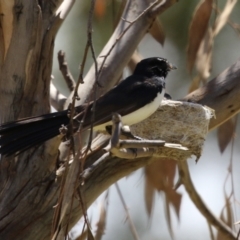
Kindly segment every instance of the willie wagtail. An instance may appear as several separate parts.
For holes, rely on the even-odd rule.
[[[111,120],[113,111],[119,113],[122,117],[122,121],[123,125],[132,125],[142,121],[148,117],[156,111],[160,105],[165,93],[165,79],[169,71],[177,68],[165,59],[158,57],[143,59],[137,64],[133,74],[121,82],[107,93],[96,100],[95,115],[93,125],[95,131],[105,131],[107,126],[112,124]],[[59,130],[62,125],[68,125],[69,123],[68,110],[38,116],[25,118],[12,122],[6,123],[0,126],[0,154],[5,155],[10,155],[17,152],[21,152],[52,138],[60,134]],[[73,128],[75,132],[78,128],[80,123],[84,117],[83,125],[82,123],[83,130],[90,128],[91,124],[92,108],[93,102],[75,107],[75,116],[73,122]]]

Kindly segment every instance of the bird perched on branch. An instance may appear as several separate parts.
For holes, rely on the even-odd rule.
[[[82,122],[82,130],[87,129],[93,126],[94,131],[105,131],[107,126],[112,124],[111,120],[113,111],[119,113],[122,117],[122,123],[129,126],[137,123],[147,118],[157,110],[160,105],[165,93],[165,79],[169,71],[177,68],[162,57],[146,58],[138,63],[132,75],[128,77],[104,95],[97,99],[95,104],[94,119],[92,117],[93,102],[76,107],[72,126],[74,133],[78,130],[80,122]],[[40,144],[60,134],[59,128],[64,124],[67,128],[70,122],[68,110],[22,119],[12,122],[6,123],[0,126],[0,154],[5,155],[9,155],[21,152]]]

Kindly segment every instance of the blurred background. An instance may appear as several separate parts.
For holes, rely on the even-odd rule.
[[[222,154],[219,149],[217,135],[217,130],[211,131],[208,135],[204,145],[202,156],[196,165],[194,158],[188,160],[191,176],[197,190],[207,205],[217,217],[221,215],[226,202],[226,197],[233,193],[230,199],[233,217],[233,222],[240,221],[240,176],[239,172],[240,166],[240,159],[239,119],[237,121],[234,137]],[[145,36],[138,48],[139,53],[144,57],[160,56],[166,58],[178,67],[177,71],[171,72],[167,79],[167,90],[174,99],[179,99],[187,95],[194,75],[189,74],[187,68],[187,57],[186,50],[188,43],[188,28],[199,0],[185,1],[181,0],[170,8],[159,17],[165,34],[165,42],[163,47],[149,34]],[[150,218],[147,213],[144,200],[144,170],[140,170],[118,182],[131,216],[141,240],[165,240],[172,239],[170,234],[166,217],[164,194],[156,192],[153,211]],[[69,93],[58,68],[57,53],[60,49],[65,52],[70,69],[75,79],[78,79],[79,68],[87,38],[87,20],[90,1],[76,1],[75,5],[60,29],[55,44],[53,73],[54,77],[54,85],[67,97]],[[182,196],[179,220],[171,208],[171,220],[175,240],[206,240],[211,239],[208,223],[191,201],[182,186],[177,190]],[[214,44],[211,75],[209,81],[238,60],[240,52],[240,34],[238,29],[226,24],[216,38]],[[114,185],[109,190],[106,229],[102,240],[116,240],[134,239],[131,232],[124,208]],[[96,53],[99,53],[113,32],[116,14],[121,1],[103,0],[98,0],[98,7],[95,12],[94,22],[93,41]],[[104,200],[106,192],[92,205],[88,212],[94,232],[100,213],[100,206]],[[229,18],[234,23],[240,23],[240,4],[238,1]],[[73,239],[82,232],[82,220],[72,230],[70,237]],[[85,75],[93,62],[89,55],[85,71]],[[223,9],[227,1],[217,0],[218,8]],[[229,166],[232,161],[233,172],[229,175]],[[124,77],[130,72],[126,71]]]

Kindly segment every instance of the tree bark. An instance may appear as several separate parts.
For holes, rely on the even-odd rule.
[[[57,32],[60,26],[74,2],[70,0],[32,1],[19,0],[21,1],[8,0],[10,1],[0,1],[1,17],[0,42],[0,99],[1,123],[10,121],[29,116],[44,114],[50,111],[49,97],[54,41]],[[60,140],[56,138],[45,143],[39,147],[31,149],[17,156],[1,157],[0,166],[0,233],[1,239],[45,239],[50,238],[54,212],[54,207],[57,203],[61,181],[61,177],[56,177],[56,172],[58,168],[58,147]],[[109,83],[108,88],[114,84],[140,41],[157,15],[177,1],[173,0],[165,1],[160,4],[156,0],[154,7],[145,12],[146,8],[151,5],[154,1],[127,1],[125,17],[131,16],[126,20],[133,20],[138,14],[142,14],[141,20],[142,28],[138,33],[134,27],[130,30],[135,34],[128,37],[132,44],[125,43],[118,46],[107,59],[107,61],[120,59],[121,64],[105,66],[102,76]],[[112,41],[116,40],[117,35],[128,23],[123,21],[119,25]],[[72,213],[70,220],[71,227],[81,216]],[[85,94],[89,95],[93,81],[86,87],[90,89]],[[100,192],[93,189],[93,191],[95,199]],[[74,204],[79,207],[79,201],[75,199]],[[109,69],[114,69],[117,74],[112,75],[113,71]],[[135,27],[139,27],[139,23],[135,23]],[[82,99],[86,99],[83,94]]]
[[[54,42],[57,31],[74,2],[65,0],[63,6],[61,0],[49,1],[17,1],[0,1],[1,17],[0,42],[0,113],[1,123],[29,116],[38,115],[50,112],[49,96]],[[77,194],[73,195],[75,188],[70,188],[69,196],[63,197],[63,203],[74,198],[71,214],[69,214],[69,204],[61,222],[56,218],[61,224],[57,224],[58,229],[51,230],[53,221],[54,212],[58,204],[63,174],[56,175],[59,171],[58,147],[60,139],[56,138],[45,143],[39,147],[33,148],[15,157],[1,157],[0,164],[0,233],[1,239],[49,239],[55,231],[55,238],[59,239],[69,220],[69,230],[81,216],[83,211]],[[99,80],[102,85],[106,86],[104,92],[116,83],[124,67],[128,62],[138,44],[158,14],[164,11],[177,1],[173,0],[158,2],[144,14],[144,12],[154,1],[142,1],[132,0],[127,2],[123,17],[130,22],[142,15],[126,34],[117,42],[117,46],[108,57],[105,63],[103,72]],[[212,81],[205,87],[188,96],[183,100],[194,101],[211,106],[216,112],[217,119],[211,122],[210,129],[220,124],[238,112],[240,107],[236,100],[239,95],[239,61],[234,66]],[[103,161],[78,190],[84,201],[84,205],[88,207],[104,190],[119,179],[151,162],[154,158],[142,158],[131,160],[126,160],[115,157],[109,157],[107,161]],[[109,140],[102,136],[95,142],[96,149],[87,158],[85,169],[93,165],[96,160],[105,153],[103,149]],[[91,68],[84,81],[89,84],[84,84],[79,91],[82,103],[88,98],[95,82],[94,68]],[[74,183],[80,184],[79,175],[80,163],[76,158],[69,169],[66,184],[72,187]],[[121,21],[100,56],[106,53],[129,23],[125,21]],[[62,98],[58,110],[63,109],[64,102]],[[98,61],[100,65],[103,59],[99,57]]]

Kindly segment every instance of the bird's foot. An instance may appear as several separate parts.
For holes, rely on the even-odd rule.
[[[124,125],[121,130],[121,134],[124,136],[129,139],[141,140],[144,139],[138,136],[136,136],[132,134],[129,126],[125,125]]]

